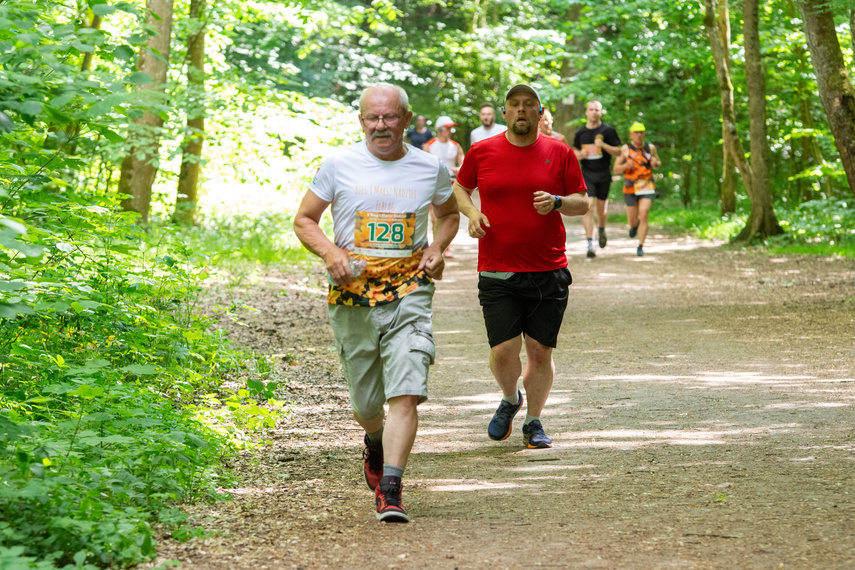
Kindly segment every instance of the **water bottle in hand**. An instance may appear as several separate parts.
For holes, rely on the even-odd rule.
[[[352,278],[359,276],[364,270],[367,264],[366,260],[350,258],[349,262],[350,266],[351,274]],[[327,271],[326,278],[330,284],[335,286],[338,285],[329,273]]]

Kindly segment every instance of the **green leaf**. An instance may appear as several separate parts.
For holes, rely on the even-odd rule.
[[[16,282],[0,281],[0,291],[13,291],[22,289],[26,287],[26,284],[22,282]]]
[[[21,114],[31,115],[35,116],[42,112],[43,106],[41,102],[32,100],[26,100],[21,106]]]
[[[18,314],[25,315],[30,315],[35,314],[35,311],[27,305],[20,303],[12,303],[0,302],[0,318],[10,319],[15,319]]]
[[[107,127],[101,127],[97,130],[103,135],[111,142],[116,143],[120,143],[124,142],[125,138],[113,131]]]
[[[145,365],[133,364],[120,368],[119,370],[133,374],[138,376],[147,375],[157,374],[158,370],[157,366],[151,365]]]
[[[104,389],[101,387],[95,387],[84,384],[73,391],[68,393],[68,395],[73,396],[79,396],[85,399],[91,399],[102,396],[104,393]]]
[[[77,94],[75,91],[68,91],[51,100],[51,106],[56,108],[60,108],[64,106],[72,100]]]
[[[103,16],[111,14],[116,11],[116,7],[108,4],[96,4],[92,6],[93,15],[94,14],[98,16]]]
[[[113,94],[98,102],[91,106],[87,112],[87,116],[94,118],[108,113],[113,107],[122,103],[127,98],[123,95],[117,94]]]
[[[129,46],[125,45],[121,45],[114,49],[113,54],[116,58],[125,61],[131,61],[135,55],[135,51]]]
[[[203,440],[194,434],[188,433],[187,438],[192,444],[194,446],[198,448],[207,449],[209,447],[208,443]]]
[[[113,6],[118,10],[123,11],[130,14],[137,15],[140,13],[137,7],[127,2],[118,2]]]
[[[81,52],[90,53],[94,53],[95,50],[93,46],[78,41],[74,41],[70,43],[74,48]]]
[[[109,368],[110,364],[107,360],[100,359],[96,359],[86,362],[83,366],[70,368],[65,373],[66,376],[88,376],[105,368]]]
[[[153,83],[154,80],[152,76],[146,73],[142,72],[135,72],[128,76],[127,81],[128,83],[136,85],[147,85]]]
[[[0,218],[0,224],[7,227],[17,234],[21,235],[26,234],[27,230],[25,225],[21,223],[8,218]]]

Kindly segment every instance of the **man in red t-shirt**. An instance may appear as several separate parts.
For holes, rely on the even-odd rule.
[[[561,215],[584,215],[588,210],[586,187],[577,158],[570,147],[553,138],[538,134],[538,126],[543,110],[538,93],[528,85],[520,84],[509,89],[502,112],[509,129],[502,135],[486,139],[471,148],[454,184],[454,191],[461,213],[467,216],[470,236],[479,239],[479,295],[491,348],[489,363],[492,372],[503,393],[503,398],[488,427],[490,439],[504,440],[511,434],[513,417],[522,408],[523,396],[517,385],[522,369],[520,351],[524,337],[527,359],[523,382],[528,404],[523,430],[523,442],[530,448],[551,448],[551,440],[544,431],[539,418],[553,384],[554,367],[552,357],[568,298],[568,287],[572,281],[565,254],[565,232]],[[474,205],[471,195],[476,187],[480,191],[481,211]]]

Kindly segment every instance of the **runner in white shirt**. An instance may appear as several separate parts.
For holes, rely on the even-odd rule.
[[[447,116],[442,116],[438,118],[435,126],[437,130],[437,137],[429,141],[423,146],[423,150],[437,157],[446,167],[451,175],[452,184],[456,178],[457,172],[463,163],[464,157],[464,153],[461,146],[455,141],[450,138],[452,131],[452,127],[458,125]],[[451,251],[448,247],[444,252],[444,256],[448,258],[454,257]],[[434,227],[436,220],[433,210],[431,210],[431,227]]]
[[[402,141],[412,116],[405,90],[383,82],[365,90],[361,96],[359,118],[366,140],[348,147],[322,163],[300,205],[293,222],[295,233],[308,250],[322,258],[332,282],[327,300],[329,316],[348,389],[354,419],[365,430],[363,460],[364,479],[374,492],[377,519],[387,522],[406,522],[410,519],[401,502],[401,481],[416,435],[418,423],[417,405],[426,400],[428,367],[434,362],[435,345],[432,333],[432,299],[435,288],[433,281],[441,278],[445,264],[442,253],[459,229],[459,215],[446,167],[435,158]],[[332,207],[334,237],[331,241],[320,227],[321,216]],[[427,241],[427,218],[432,204],[438,217],[433,243]]]
[[[470,133],[470,146],[480,141],[498,134],[504,133],[507,129],[507,126],[495,123],[495,119],[496,115],[494,106],[490,103],[482,103],[479,115],[482,126],[475,129]]]
[[[437,130],[437,137],[430,140],[423,146],[423,150],[438,157],[448,169],[453,182],[464,159],[464,153],[461,146],[455,141],[451,139],[452,126],[458,125],[447,116],[441,116],[437,121],[435,126]]]

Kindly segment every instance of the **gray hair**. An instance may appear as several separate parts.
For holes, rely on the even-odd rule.
[[[364,112],[364,102],[369,92],[374,89],[391,89],[397,92],[399,99],[399,103],[402,113],[405,114],[409,111],[409,104],[407,92],[402,87],[386,83],[378,83],[368,87],[363,90],[359,98],[359,108],[360,114]]]

